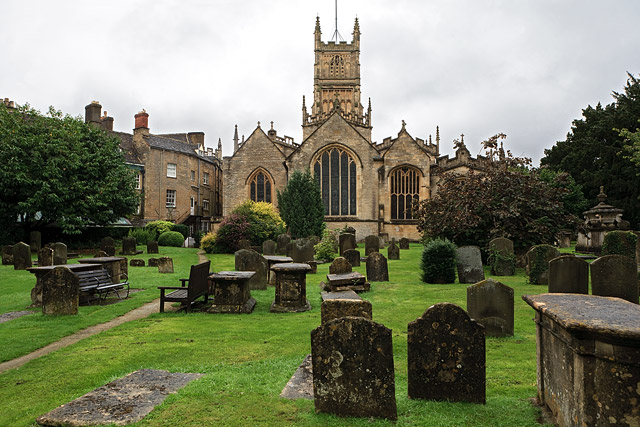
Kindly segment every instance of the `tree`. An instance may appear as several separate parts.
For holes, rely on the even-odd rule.
[[[625,210],[624,217],[630,221],[633,227],[640,226],[640,181],[638,166],[634,164],[629,153],[633,146],[633,136],[619,130],[637,129],[640,117],[640,80],[629,73],[623,93],[613,92],[614,102],[603,107],[599,102],[595,108],[589,105],[582,112],[582,119],[575,119],[566,140],[557,142],[555,146],[546,150],[540,164],[556,171],[568,172],[583,189],[587,199],[594,205],[601,185],[605,185],[605,190],[608,196],[607,203]]]
[[[324,220],[324,210],[319,185],[311,175],[310,170],[305,172],[294,171],[286,186],[282,192],[278,191],[277,196],[279,208],[281,216],[287,225],[290,233],[293,238],[309,237],[313,235],[317,236],[321,236],[325,227]]]
[[[74,118],[50,107],[48,114],[44,115],[26,105],[12,109],[0,103],[0,208],[0,225],[7,238],[7,231],[19,227],[26,231],[56,224],[65,234],[76,234],[86,227],[107,225],[126,215],[134,213],[140,198],[135,189],[134,175],[125,164],[119,149],[119,140],[102,130],[84,123],[80,118]]]
[[[562,175],[557,175],[550,183],[542,179],[539,170],[530,168],[531,159],[513,157],[511,153],[498,146],[498,142],[507,136],[499,133],[483,143],[486,154],[486,161],[481,172],[470,171],[465,177],[454,173],[446,173],[442,175],[437,193],[432,198],[422,201],[418,208],[418,230],[429,238],[447,238],[459,245],[472,244],[485,247],[492,238],[504,236],[514,240],[514,245],[520,249],[527,248],[534,244],[553,242],[559,231],[565,228],[575,226],[580,220],[565,209],[562,201],[568,192],[567,187],[561,180]]]

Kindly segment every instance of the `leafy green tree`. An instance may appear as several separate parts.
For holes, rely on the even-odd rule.
[[[572,176],[565,172],[559,172],[546,168],[541,168],[539,171],[540,178],[552,187],[565,189],[566,191],[562,199],[563,205],[566,211],[574,215],[579,218],[582,218],[584,211],[588,209],[591,206],[584,196],[582,189],[582,186],[576,183]]]
[[[0,209],[0,228],[4,233],[4,240],[8,235],[7,230],[15,230],[17,226],[22,227],[24,232],[55,224],[66,234],[76,234],[89,225],[106,225],[135,211],[139,198],[136,191],[133,173],[127,167],[119,150],[119,140],[102,130],[86,124],[79,118],[74,118],[50,107],[48,114],[44,115],[26,105],[11,109],[0,103]]]
[[[308,170],[306,172],[294,171],[287,184],[282,192],[278,191],[277,196],[280,214],[287,225],[290,233],[293,238],[299,238],[313,236],[321,236],[325,227],[324,218],[324,210],[319,186]]]
[[[541,165],[546,166],[553,170],[568,172],[583,189],[586,199],[594,205],[601,185],[605,185],[605,190],[608,196],[607,203],[623,209],[625,219],[629,220],[634,228],[640,226],[640,180],[638,167],[627,154],[633,145],[631,136],[619,130],[637,129],[640,116],[640,80],[629,73],[623,93],[613,92],[614,102],[603,107],[599,102],[594,109],[590,104],[582,112],[582,119],[575,119],[566,140],[557,142],[555,146],[545,150],[545,157],[541,159]]]

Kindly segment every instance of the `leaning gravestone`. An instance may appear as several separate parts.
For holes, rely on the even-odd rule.
[[[550,260],[549,265],[548,293],[569,293],[588,294],[589,286],[589,264],[583,259],[570,255],[563,255]]]
[[[344,252],[347,250],[355,249],[356,247],[355,235],[350,233],[343,233],[339,235],[339,252],[341,256],[344,256]]]
[[[492,279],[488,279],[467,287],[467,311],[470,317],[479,323],[484,326],[486,336],[497,337],[514,336],[514,291],[512,288]]]
[[[267,289],[267,276],[268,268],[266,260],[257,252],[253,250],[242,249],[235,252],[235,270],[244,272],[251,271],[256,273],[249,279],[248,284],[250,290],[262,290]]]
[[[79,278],[67,267],[62,266],[53,268],[53,270],[42,278],[42,313],[46,315],[75,315],[78,313],[79,295]]]
[[[462,308],[450,303],[438,303],[426,310],[423,315],[408,325],[408,394],[410,399],[424,399],[442,401],[480,403],[486,403],[486,391],[485,334],[483,326],[471,318]]]
[[[158,259],[158,272],[161,273],[174,273],[173,262],[172,258],[168,257],[162,257]]]
[[[350,249],[345,251],[342,255],[351,265],[353,267],[360,266],[360,258],[361,258],[359,250],[355,249]]]
[[[559,251],[554,246],[544,244],[542,245],[535,245],[526,253],[527,265],[527,272],[529,276],[529,283],[537,285],[548,285],[549,273],[549,262],[560,255]]]
[[[302,263],[314,260],[315,252],[314,247],[312,243],[309,239],[304,238],[302,239],[298,239],[292,242],[292,251],[290,256],[293,260],[294,263]]]
[[[638,275],[636,262],[631,258],[621,255],[607,255],[594,260],[590,265],[592,294],[600,296],[617,297],[638,305],[639,292],[638,294]]]
[[[378,236],[372,235],[370,235],[365,238],[365,256],[367,256],[371,253],[375,252],[379,252],[380,244],[380,240]]]
[[[262,251],[263,255],[275,255],[276,249],[276,244],[277,243],[272,240],[267,240],[263,242],[262,247]]]
[[[67,247],[64,243],[56,242],[51,245],[53,252],[53,265],[67,265]]]
[[[399,240],[399,248],[403,250],[408,249],[409,249],[409,239],[408,239],[404,237]]]
[[[511,276],[515,274],[515,257],[513,240],[501,237],[491,240],[489,243],[490,258],[495,258],[491,264],[491,274],[498,276]]]
[[[105,252],[109,256],[115,256],[115,242],[113,238],[107,236],[102,239],[100,249]]]
[[[38,267],[41,267],[54,265],[54,251],[52,248],[48,247],[42,247],[38,252]]]
[[[13,265],[13,246],[11,245],[6,245],[1,247],[2,255],[2,265]]]
[[[400,258],[400,249],[396,244],[395,239],[393,239],[387,249],[388,255],[388,259],[391,260],[399,260]]]
[[[150,254],[158,254],[159,252],[158,242],[154,240],[151,240],[147,242],[147,253]]]
[[[122,240],[122,255],[135,255],[136,253],[136,246],[137,242],[135,237],[124,237]]]
[[[343,417],[374,417],[396,420],[397,415],[393,358],[392,335],[391,330],[382,325],[361,317],[342,317],[323,324],[311,332],[312,359],[314,402],[316,411],[334,414]]]
[[[476,246],[464,246],[456,249],[456,263],[459,283],[464,284],[473,284],[481,281],[485,279],[480,248]]]
[[[389,281],[388,269],[387,260],[381,253],[377,252],[373,252],[367,257],[366,266],[366,275],[368,281]]]
[[[333,261],[329,267],[329,274],[341,274],[348,273],[352,272],[352,265],[343,257],[336,257]]]
[[[32,265],[30,249],[29,245],[23,242],[19,242],[13,246],[13,256],[14,270],[24,270],[31,267]]]
[[[37,253],[41,248],[42,247],[41,242],[41,232],[39,231],[31,231],[30,234],[30,248],[32,253]]]
[[[287,255],[287,251],[289,243],[291,242],[291,237],[286,234],[282,234],[278,236],[277,241],[277,247],[276,251],[278,255]]]

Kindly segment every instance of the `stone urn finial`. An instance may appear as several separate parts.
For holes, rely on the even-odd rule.
[[[597,200],[601,203],[604,203],[605,199],[606,201],[607,196],[604,192],[604,186],[601,185],[600,188],[600,192],[597,196]]]

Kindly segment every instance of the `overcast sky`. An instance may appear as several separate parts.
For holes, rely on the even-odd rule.
[[[45,111],[50,105],[72,115],[84,115],[84,105],[97,99],[115,120],[114,130],[132,132],[134,114],[144,108],[148,113],[151,133],[204,131],[207,146],[215,147],[222,137],[224,156],[231,155],[234,124],[238,124],[240,134],[249,135],[260,120],[265,130],[273,120],[279,134],[291,136],[301,143],[301,96],[312,97],[314,52],[313,37],[316,16],[320,16],[324,42],[330,39],[335,29],[334,0],[303,1],[287,0],[213,0],[5,1],[0,6],[0,96]],[[507,145],[515,154],[529,156],[536,165],[544,150],[563,138],[585,106],[612,102],[611,91],[622,91],[628,72],[640,74],[640,0],[393,0],[338,0],[338,31],[350,43],[355,17],[359,18],[361,33],[361,76],[363,103],[371,97],[374,142],[396,136],[404,119],[411,136],[427,139],[440,125],[442,154],[452,154],[452,140],[464,132],[466,145],[474,155],[480,152],[480,142],[499,131],[508,134]]]

